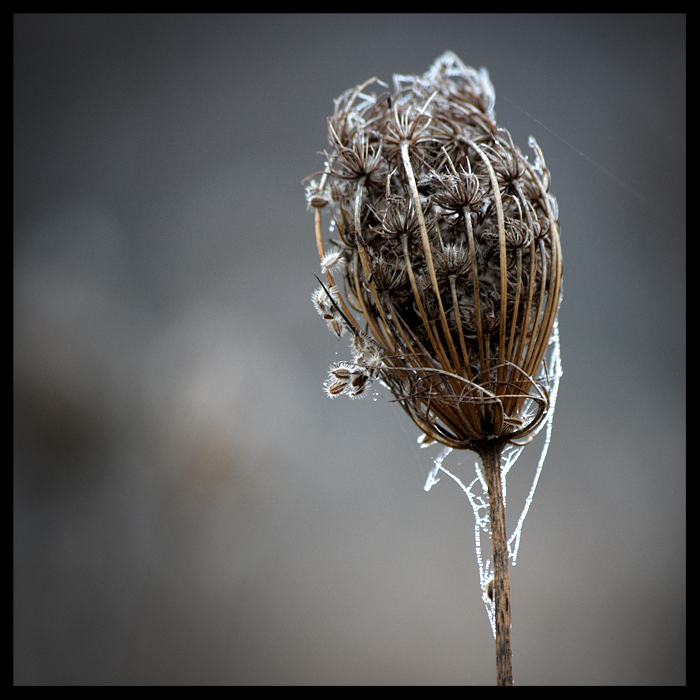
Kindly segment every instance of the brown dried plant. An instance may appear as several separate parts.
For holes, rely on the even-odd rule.
[[[481,457],[488,489],[493,552],[495,617],[498,684],[512,684],[508,558],[500,467],[502,451],[507,444],[525,442],[543,422],[549,407],[549,395],[540,373],[560,302],[562,265],[556,200],[549,193],[550,176],[538,145],[530,139],[536,157],[531,164],[514,144],[509,132],[495,124],[493,87],[486,72],[465,66],[455,54],[446,51],[423,76],[394,76],[394,87],[373,95],[365,91],[372,85],[388,88],[375,77],[339,96],[328,124],[330,150],[325,153],[325,169],[306,188],[308,205],[315,211],[315,234],[325,282],[313,293],[313,303],[336,335],[351,334],[352,361],[331,365],[325,387],[329,396],[363,397],[374,379],[382,382],[423,433],[423,442],[437,442],[455,449],[471,449]],[[326,246],[322,233],[322,209],[330,209],[332,238]]]

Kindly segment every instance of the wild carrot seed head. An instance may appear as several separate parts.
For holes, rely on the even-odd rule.
[[[328,123],[330,148],[320,182],[310,181],[306,198],[315,213],[317,246],[327,284],[314,292],[314,304],[334,332],[350,331],[355,364],[334,365],[325,386],[329,395],[363,396],[372,380],[378,377],[430,440],[479,451],[485,443],[515,441],[532,433],[546,415],[549,395],[538,377],[559,306],[562,268],[557,203],[549,192],[550,176],[538,145],[530,139],[536,158],[531,164],[514,144],[509,132],[495,124],[495,94],[486,71],[466,67],[455,54],[446,51],[423,76],[394,76],[393,91],[369,92],[371,84],[387,87],[375,78],[340,95]],[[324,245],[321,227],[321,208],[331,214],[332,246]]]

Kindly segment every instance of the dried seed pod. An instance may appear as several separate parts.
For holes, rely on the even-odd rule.
[[[540,373],[560,301],[562,265],[556,200],[548,192],[550,177],[541,152],[533,139],[534,163],[529,162],[514,144],[510,134],[495,123],[495,94],[486,71],[466,67],[454,53],[446,52],[421,76],[395,76],[393,93],[370,94],[375,78],[339,96],[328,125],[330,147],[321,181],[307,187],[307,198],[315,212],[317,244],[327,282],[344,290],[332,304],[318,294],[313,301],[336,333],[342,326],[351,331],[358,372],[341,389],[337,376],[326,389],[331,394],[362,395],[371,378],[378,376],[427,437],[451,447],[476,450],[525,438],[537,428],[547,413],[549,397]],[[321,230],[321,208],[331,213],[335,247],[327,254]]]

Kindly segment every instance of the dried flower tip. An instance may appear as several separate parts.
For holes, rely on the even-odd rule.
[[[325,317],[331,309],[331,306],[328,301],[328,297],[325,291],[321,286],[312,292],[312,302],[318,313]]]
[[[327,205],[329,200],[323,188],[320,187],[313,179],[306,188],[305,192],[308,208],[321,209]]]
[[[353,373],[351,380],[348,387],[348,392],[351,398],[360,398],[364,396],[367,388],[368,388],[371,382],[367,373],[361,371]]]
[[[349,382],[351,377],[352,372],[354,371],[354,367],[346,363],[340,363],[332,366],[329,370],[329,374],[333,376],[336,380],[341,381]]]
[[[347,393],[352,398],[360,398],[365,394],[366,390],[371,383],[371,379],[369,374],[364,368],[345,363],[339,363],[332,365],[329,369],[329,376],[324,384],[324,388],[329,397],[334,398],[343,393]]]
[[[346,326],[344,320],[340,316],[336,314],[327,319],[328,328],[340,338],[346,331]]]
[[[354,353],[355,359],[359,361],[375,353],[381,353],[375,341],[365,333],[355,333],[351,341],[351,347]]]
[[[330,252],[325,254],[321,261],[321,269],[324,274],[342,270],[345,264],[345,259],[343,256],[342,251],[338,249],[335,249]],[[337,296],[337,287],[334,286],[335,292]]]
[[[335,381],[327,380],[324,385],[327,395],[331,398],[335,398],[341,394],[345,390],[347,386],[347,382],[339,381]]]
[[[373,379],[377,378],[380,374],[382,369],[386,367],[381,350],[375,346],[372,350],[368,350],[364,355],[355,355],[354,360],[359,368],[370,378]]]
[[[312,294],[312,301],[317,311],[326,321],[330,330],[339,337],[343,335],[347,328],[346,323],[341,314],[338,305],[340,297],[336,286],[332,286],[329,293],[322,287],[317,288]],[[336,306],[332,303],[335,302]]]

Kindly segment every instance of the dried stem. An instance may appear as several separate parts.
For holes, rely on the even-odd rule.
[[[507,538],[500,466],[500,461],[502,446],[496,445],[483,448],[481,455],[488,490],[494,574],[493,597],[495,612],[495,634],[497,677],[497,685],[509,686],[513,684],[512,667],[510,599]]]

